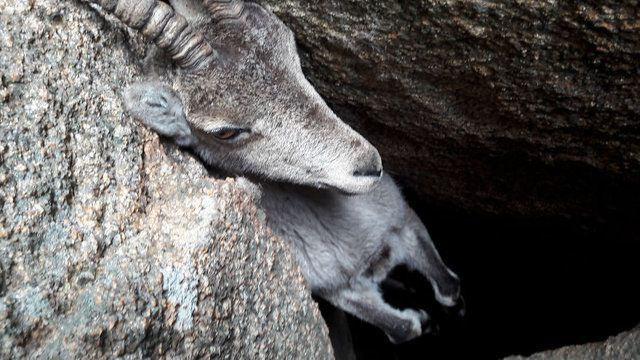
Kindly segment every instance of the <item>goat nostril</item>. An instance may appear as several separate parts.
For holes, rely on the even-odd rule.
[[[353,176],[360,177],[379,177],[383,174],[381,169],[365,169],[363,170],[357,170],[353,172]]]
[[[383,170],[382,162],[379,153],[369,145],[369,146],[361,151],[354,160],[357,160],[353,163],[352,176],[363,178],[368,178],[363,181],[370,182],[378,179],[382,176]]]

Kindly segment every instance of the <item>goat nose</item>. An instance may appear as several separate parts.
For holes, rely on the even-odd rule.
[[[355,169],[352,174],[355,177],[374,177],[379,178],[382,174],[383,169],[382,166],[382,162],[380,156],[378,152],[374,150],[374,151],[370,153],[356,165]]]
[[[382,169],[364,169],[360,170],[357,170],[353,172],[353,176],[360,177],[380,177],[382,173]]]

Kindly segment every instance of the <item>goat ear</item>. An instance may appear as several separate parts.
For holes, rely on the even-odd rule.
[[[125,105],[130,114],[161,135],[173,138],[178,145],[185,146],[189,146],[193,144],[194,139],[186,119],[182,103],[177,94],[171,89],[163,84],[150,82],[133,84],[124,90],[124,99]]]

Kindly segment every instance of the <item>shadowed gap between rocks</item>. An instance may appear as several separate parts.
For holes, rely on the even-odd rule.
[[[399,268],[393,276],[412,285],[413,293],[385,292],[390,301],[400,307],[420,307],[428,309],[439,326],[438,334],[424,336],[407,344],[391,345],[381,331],[353,317],[347,316],[356,359],[414,359],[418,356],[433,359],[466,358],[495,359],[516,354],[527,355],[568,345],[601,341],[634,327],[640,322],[639,296],[635,285],[640,269],[637,260],[639,245],[635,227],[624,220],[591,226],[562,219],[483,216],[417,202],[418,197],[407,191],[407,196],[428,227],[444,259],[461,277],[466,306],[466,316],[461,320],[443,312],[435,302],[429,285],[420,276]]]

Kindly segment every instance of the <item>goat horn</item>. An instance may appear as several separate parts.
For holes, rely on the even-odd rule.
[[[151,41],[155,42],[157,46],[166,51],[173,60],[181,67],[188,69],[198,69],[206,66],[213,56],[214,51],[200,32],[194,30],[183,16],[174,11],[172,7],[163,2],[155,0],[98,0],[97,3],[105,10],[113,14],[129,27],[141,31],[143,35]]]
[[[203,0],[205,7],[209,10],[213,17],[215,21],[220,21],[232,19],[236,19],[240,18],[243,14],[244,10],[244,1],[240,0]]]

